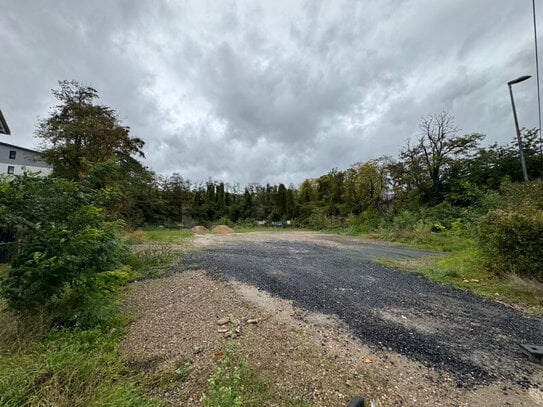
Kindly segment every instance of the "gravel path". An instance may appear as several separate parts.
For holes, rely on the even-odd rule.
[[[543,370],[541,366],[528,362],[519,350],[517,343],[543,343],[543,321],[495,301],[487,300],[464,291],[441,285],[414,274],[375,264],[370,260],[381,257],[398,258],[428,255],[426,252],[367,242],[338,236],[314,235],[311,239],[252,238],[228,239],[219,246],[212,245],[187,254],[180,268],[203,268],[262,289],[287,300],[293,300],[295,305],[308,310],[339,316],[362,341],[375,348],[397,352],[432,368],[453,375],[459,388],[489,384],[496,380],[518,386],[543,389]]]

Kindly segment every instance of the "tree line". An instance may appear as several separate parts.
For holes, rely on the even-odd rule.
[[[87,174],[97,163],[110,162],[113,167],[102,173],[103,179],[96,181],[98,188],[106,185],[119,197],[109,204],[108,211],[121,217],[131,226],[155,225],[190,226],[195,224],[236,223],[272,222],[290,220],[299,226],[340,225],[361,214],[370,218],[389,216],[402,210],[441,205],[463,208],[475,205],[487,191],[497,191],[504,181],[521,182],[522,175],[517,144],[481,146],[485,136],[477,133],[461,134],[450,114],[443,112],[426,116],[420,120],[418,137],[408,140],[397,158],[386,156],[355,164],[344,170],[334,169],[317,178],[304,180],[299,186],[279,184],[275,185],[247,186],[241,190],[231,190],[218,180],[195,184],[178,174],[160,175],[145,167],[135,157],[143,158],[143,139],[130,136],[130,129],[122,125],[113,109],[97,104],[98,94],[96,90],[73,81],[62,81],[53,93],[59,102],[49,117],[38,122],[36,135],[42,142],[43,158],[53,166],[53,176],[76,181]],[[537,130],[523,130],[524,151],[529,175],[533,180],[542,177],[543,166]]]

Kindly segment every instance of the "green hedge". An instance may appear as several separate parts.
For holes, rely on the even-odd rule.
[[[478,230],[479,244],[488,266],[499,274],[514,273],[523,276],[532,277],[543,281],[543,211],[528,204],[516,208],[491,210],[480,221]]]

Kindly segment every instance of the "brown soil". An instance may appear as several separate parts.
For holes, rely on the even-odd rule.
[[[204,226],[195,226],[190,230],[194,233],[197,234],[201,234],[208,233],[209,231],[209,229]]]
[[[243,351],[249,366],[268,379],[269,386],[276,398],[270,405],[280,406],[289,405],[294,400],[304,400],[315,406],[345,406],[353,395],[360,395],[382,406],[484,406],[490,405],[543,406],[543,393],[535,389],[527,391],[505,387],[499,383],[475,389],[457,388],[452,378],[445,373],[430,369],[399,354],[370,348],[349,332],[346,326],[333,316],[315,314],[296,307],[290,302],[272,296],[251,286],[211,279],[206,271],[187,271],[162,279],[142,281],[132,284],[126,303],[127,310],[135,319],[121,348],[122,353],[132,367],[143,370],[154,384],[149,391],[151,395],[174,405],[198,406],[201,395],[207,390],[207,380],[214,370],[213,356],[224,349],[228,341],[217,322],[227,317],[229,325],[240,327],[240,335],[233,339]],[[191,360],[190,372],[184,381],[168,382],[165,377],[176,368],[176,361]],[[198,245],[215,244],[233,239],[256,238],[236,234],[227,236],[214,235],[200,236],[193,241]],[[317,238],[298,234],[291,238]],[[261,238],[274,238],[269,234]],[[256,319],[257,323],[245,322]]]
[[[212,232],[214,233],[221,234],[225,234],[234,233],[234,230],[229,227],[225,225],[217,225],[212,228]]]

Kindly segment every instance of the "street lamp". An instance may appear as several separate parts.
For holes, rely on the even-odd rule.
[[[515,79],[508,82],[509,91],[511,100],[514,119],[517,136],[518,144],[523,175],[523,178],[526,183],[528,181],[528,177],[525,160],[522,141],[518,121],[514,100],[512,90],[512,85],[519,83],[531,78],[528,74]]]

